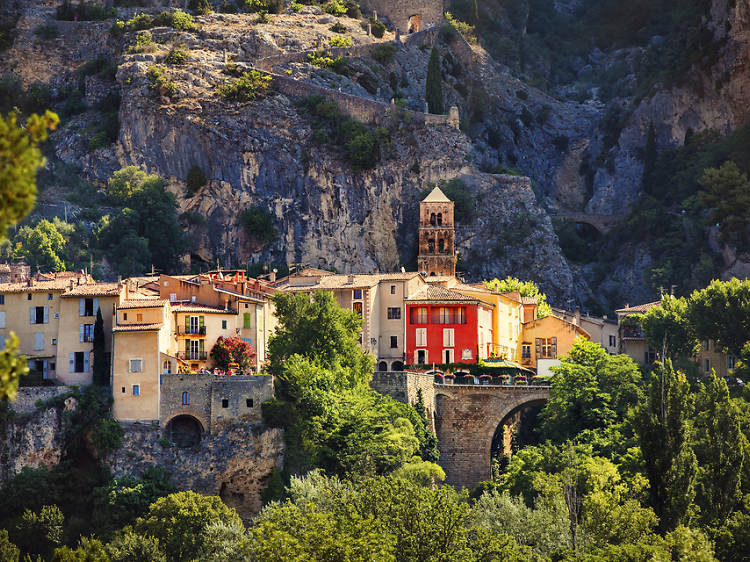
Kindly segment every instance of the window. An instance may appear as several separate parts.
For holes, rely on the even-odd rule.
[[[32,294],[30,293],[28,294],[27,295],[27,300],[32,300]]]
[[[429,239],[428,242],[428,253],[433,254],[435,249],[435,244],[434,239]]]
[[[443,324],[448,324],[453,323],[452,319],[453,314],[451,309],[447,307],[439,307],[438,312],[438,323]]]
[[[247,398],[246,401],[246,407],[251,408],[253,407],[253,399],[251,398]]]
[[[421,349],[417,351],[417,363],[420,364],[426,364],[428,361],[428,354],[427,350]]]
[[[196,296],[194,295],[192,296],[191,297],[191,301],[192,303],[196,303]]]
[[[128,320],[128,315],[127,313],[123,313],[123,320],[126,321]]]
[[[617,340],[616,336],[612,335],[611,335],[609,337],[609,345],[610,347],[614,347],[617,345],[616,338]]]
[[[225,330],[227,329],[227,322],[226,320],[222,320],[222,329]]]
[[[79,316],[95,316],[99,306],[97,298],[79,298]]]
[[[229,404],[229,400],[225,398],[223,398],[221,402],[222,408],[228,408]]]
[[[704,361],[704,372],[706,373],[710,373],[711,371],[711,361],[709,358],[705,358]]]
[[[395,295],[396,293],[396,285],[391,285],[390,288],[390,294]],[[3,297],[1,296],[0,296],[1,299]],[[2,304],[1,300],[0,303],[1,304]]]
[[[427,344],[427,339],[426,335],[427,329],[425,328],[417,328],[416,331],[416,347],[425,347]]]
[[[171,361],[166,359],[163,363],[163,374],[171,374]]]
[[[466,324],[466,311],[465,307],[460,307],[455,310],[456,314],[455,323],[458,324]]]
[[[389,307],[387,310],[387,318],[390,319],[400,320],[401,318],[401,308],[399,307]]]
[[[170,294],[169,298],[170,302],[175,302],[177,299],[177,294],[175,293],[170,293]]]
[[[249,313],[243,313],[243,329],[247,329],[251,328],[251,314]]]
[[[523,343],[522,346],[522,358],[525,359],[530,359],[531,357],[531,344],[529,343]]]
[[[124,387],[121,387],[121,392],[124,393],[126,392],[126,387],[122,386]]]
[[[164,281],[163,286],[168,286],[168,281]]]
[[[454,350],[452,349],[445,349],[443,354],[444,362],[445,363],[447,364],[454,363]]]
[[[1,294],[0,295],[0,305],[4,305],[5,304],[4,299],[5,301],[5,295]]]
[[[141,313],[137,313],[136,316],[136,321],[138,322],[142,322],[143,320],[143,314]]]
[[[138,373],[142,372],[142,359],[130,359],[129,364],[129,372],[132,373]]]
[[[454,347],[454,329],[443,329],[443,347]]]
[[[0,311],[0,328],[6,328],[6,315],[5,311]]]
[[[442,213],[438,213],[437,216],[437,224],[438,226],[442,225]]]
[[[182,405],[190,405],[190,393],[186,391],[182,393]]]
[[[445,244],[444,239],[440,238],[438,241],[438,250],[441,254],[442,253],[445,251]]]
[[[89,353],[85,352],[70,352],[69,355],[69,369],[71,373],[78,373],[89,372]]]
[[[390,348],[393,349],[398,348],[398,337],[396,336],[390,336]]]
[[[5,348],[6,340],[6,336],[4,335],[0,335],[0,349],[4,349]]]
[[[557,352],[557,342],[555,337],[551,338],[536,338],[536,353],[537,359],[552,359],[556,358]]]
[[[38,332],[34,334],[34,349],[35,351],[39,351],[44,349],[45,340],[43,332]]]
[[[94,324],[80,324],[79,327],[79,342],[93,342],[94,336]]]
[[[48,297],[47,295],[48,300],[53,300],[53,293],[48,293]]]
[[[38,306],[34,307],[30,307],[30,324],[39,324],[48,323],[49,317],[49,311],[48,307],[44,306]]]
[[[52,345],[57,345],[57,338],[53,338],[52,341]]]
[[[730,355],[729,354],[726,358],[727,371],[728,370],[732,371],[735,367],[735,357]]]
[[[140,394],[140,388],[138,384],[132,386],[132,392],[133,396],[139,396]]]
[[[436,224],[436,217],[435,213],[432,213],[430,216],[430,224],[433,226],[437,225]]]
[[[363,312],[363,307],[361,302],[357,302],[353,303],[353,311],[358,313],[361,316]]]
[[[428,311],[427,307],[418,307],[416,308],[410,308],[410,320],[411,324],[428,324]]]
[[[353,292],[353,298],[356,300],[361,300],[362,298],[362,290],[360,289],[354,289]]]

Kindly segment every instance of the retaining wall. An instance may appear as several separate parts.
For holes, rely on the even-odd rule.
[[[49,387],[20,387],[15,400],[11,404],[12,409],[19,414],[30,414],[37,410],[36,405],[37,400],[45,401],[73,390],[71,386],[51,386]]]

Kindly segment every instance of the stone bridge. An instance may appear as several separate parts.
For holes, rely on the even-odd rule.
[[[599,233],[606,234],[615,224],[621,218],[615,215],[599,215],[580,213],[569,213],[564,212],[560,213],[550,213],[551,218],[558,218],[571,220],[576,223],[589,225],[596,229]]]
[[[433,376],[418,373],[402,372],[376,372],[370,385],[379,392],[390,395],[401,402],[413,404],[417,401],[417,393],[421,389],[428,416],[436,432],[440,454],[439,463],[446,473],[446,483],[461,487],[471,487],[491,477],[491,449],[496,430],[507,418],[525,407],[540,405],[549,400],[549,387],[537,386],[455,385],[435,384]]]

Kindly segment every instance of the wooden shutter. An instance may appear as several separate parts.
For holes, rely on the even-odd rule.
[[[536,352],[536,356],[537,358],[541,357],[541,350],[542,346],[541,342],[541,338],[536,338],[535,341]]]
[[[551,354],[552,358],[556,358],[557,354],[557,341],[556,337],[552,337],[554,338],[551,338]]]
[[[83,352],[85,353],[83,354],[84,360],[84,365],[83,372],[87,373],[89,372],[90,362],[90,353]]]
[[[84,316],[85,312],[85,299],[83,298],[79,298],[79,316]]]
[[[186,357],[189,357],[190,349],[191,349],[190,346],[191,340],[187,339],[185,341],[185,347]]]
[[[204,328],[205,326],[205,317],[203,316],[199,316],[199,326],[200,328]]]
[[[75,372],[75,356],[74,352],[70,352],[69,355],[69,372],[71,373]]]
[[[98,298],[94,298],[93,301],[93,315],[96,316],[97,312],[99,309],[99,300]]]
[[[45,324],[49,322],[49,308],[48,306],[44,306],[43,311],[43,321]]]
[[[204,339],[200,339],[199,342],[199,350],[200,354],[203,354],[205,350],[205,341]]]
[[[36,324],[36,307],[32,307],[34,306],[30,307],[30,323],[32,324]]]
[[[191,316],[187,315],[185,317],[185,325],[186,333],[189,333],[190,325],[190,317]]]
[[[250,313],[244,313],[243,316],[243,328],[247,329],[251,327],[251,317]]]
[[[80,324],[79,327],[79,340],[80,342],[84,342],[84,324]]]
[[[5,328],[6,326],[6,315],[5,311],[0,311],[0,328]]]

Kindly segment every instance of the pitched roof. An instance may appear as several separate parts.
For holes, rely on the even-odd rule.
[[[168,301],[164,299],[129,299],[122,302],[117,308],[124,309],[149,308],[156,308],[164,306]]]
[[[141,323],[127,324],[117,325],[113,326],[112,331],[115,332],[121,332],[144,331],[156,331],[160,330],[162,326],[161,322],[157,323]]]
[[[177,312],[199,313],[200,312],[206,313],[225,314],[235,315],[238,311],[231,309],[225,309],[221,307],[216,307],[188,301],[188,302],[176,302],[171,303],[172,311]]]
[[[439,187],[436,186],[425,199],[421,200],[424,202],[451,202],[451,200],[441,191]]]
[[[529,304],[538,304],[538,298],[535,296],[531,297],[525,296],[521,296],[521,300],[522,304],[526,305]]]
[[[120,284],[116,282],[110,283],[99,283],[78,285],[66,291],[60,296],[65,297],[90,296],[115,296],[119,295],[123,288]]]
[[[614,312],[618,313],[630,314],[633,313],[644,313],[656,306],[661,305],[661,301],[656,301],[654,302],[632,306],[626,306],[625,308],[619,309]]]
[[[430,301],[441,302],[467,302],[480,303],[479,299],[439,285],[434,285],[428,284],[405,300],[412,302],[426,302]]]

